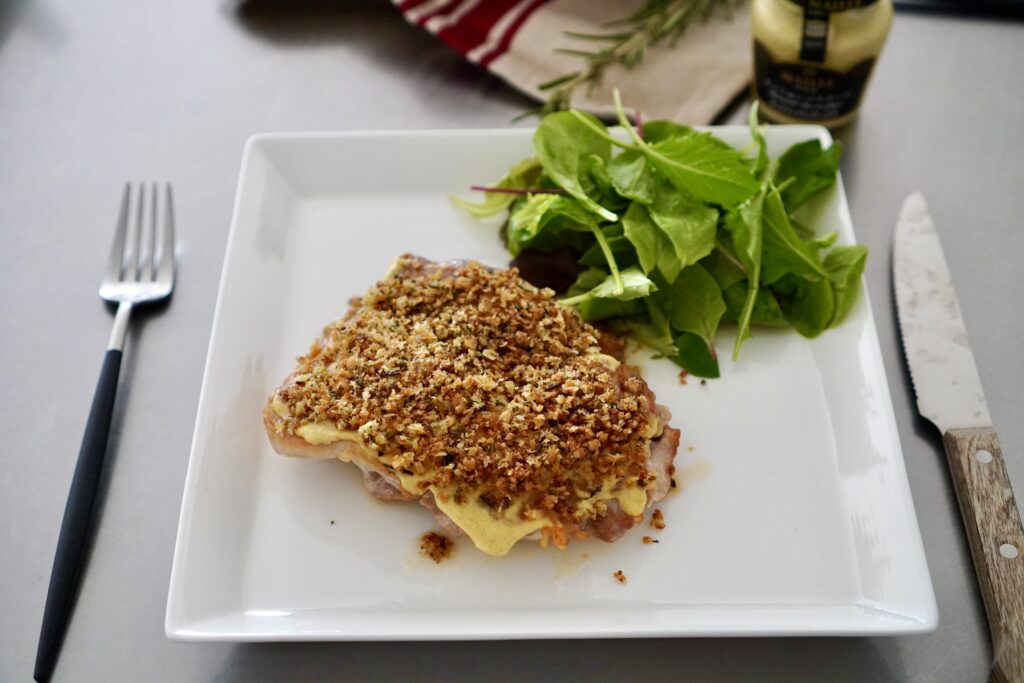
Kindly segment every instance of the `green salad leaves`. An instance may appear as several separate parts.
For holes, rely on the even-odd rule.
[[[796,210],[834,186],[841,149],[838,142],[825,149],[817,139],[795,144],[773,163],[769,158],[764,137],[752,108],[749,121],[752,140],[747,150],[736,150],[716,137],[669,121],[651,121],[639,128],[629,123],[616,93],[619,122],[627,135],[616,137],[596,117],[574,110],[550,113],[541,120],[533,139],[535,156],[515,164],[506,176],[487,188],[480,204],[452,198],[458,206],[477,218],[509,212],[503,233],[510,253],[572,251],[580,265],[580,273],[561,301],[576,308],[586,320],[604,320],[701,378],[720,375],[715,339],[722,323],[735,324],[734,359],[755,326],[787,326],[810,338],[842,322],[855,303],[868,252],[862,245],[834,246],[835,234],[817,237],[792,216]]]

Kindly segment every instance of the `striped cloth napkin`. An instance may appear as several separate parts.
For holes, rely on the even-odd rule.
[[[556,53],[554,48],[592,49],[593,44],[566,36],[564,32],[607,33],[606,23],[625,18],[642,6],[645,0],[392,0],[409,23],[421,26],[464,55],[466,59],[491,71],[525,94],[543,102],[546,96],[536,86],[580,69],[581,58]],[[602,117],[613,115],[611,89],[618,86],[628,107],[650,118],[668,118],[692,124],[708,124],[749,84],[752,68],[749,18],[744,4],[734,10],[730,19],[719,15],[706,22],[694,21],[673,48],[665,42],[647,52],[642,62],[631,71],[615,65],[608,69],[601,85],[588,94],[584,85],[573,94],[573,106],[590,111]]]

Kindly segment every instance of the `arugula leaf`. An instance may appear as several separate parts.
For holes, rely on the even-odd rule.
[[[614,159],[607,161],[596,155],[587,156],[586,165],[587,171],[581,181],[584,191],[601,205],[606,208],[610,208],[618,213],[623,210],[629,205],[629,200],[619,192],[614,184],[610,175],[609,166]]]
[[[692,128],[675,122],[670,120],[652,120],[643,124],[643,140],[649,143],[656,143],[668,138],[688,135],[694,132]]]
[[[709,254],[714,247],[718,215],[717,210],[681,192],[660,188],[657,199],[648,208],[654,222],[664,233],[673,246],[676,255],[684,267],[693,264]]]
[[[797,208],[835,184],[842,144],[836,140],[828,149],[823,149],[819,140],[813,139],[792,146],[781,156],[775,175],[775,184],[780,186],[787,181],[791,181],[782,191],[782,199],[788,213],[793,213]]]
[[[601,228],[606,236],[608,245],[617,265],[623,267],[638,264],[638,256],[632,243],[625,236],[608,236],[608,231]],[[607,273],[607,260],[600,245],[595,242],[579,257],[578,262],[584,265],[596,268],[604,268]]]
[[[573,306],[592,299],[615,299],[621,301],[627,301],[648,296],[656,290],[656,285],[639,268],[631,267],[621,271],[621,288],[613,275],[607,275],[601,282],[585,292],[560,300],[561,304]],[[591,279],[597,275],[590,275]]]
[[[713,354],[702,338],[696,334],[685,332],[675,338],[675,344],[679,351],[674,360],[688,372],[694,376],[708,378],[720,378],[720,371],[717,356]]]
[[[652,145],[644,145],[642,149],[652,164],[657,169],[678,189],[703,198],[707,201],[725,206],[735,206],[751,196],[758,190],[758,183],[744,163],[740,153],[708,133],[692,133],[685,136],[670,137]]]
[[[700,337],[714,356],[714,339],[721,319],[726,309],[719,286],[712,276],[701,265],[693,265],[684,269],[674,282],[663,288],[659,289],[655,295],[655,300],[663,311],[674,330],[690,332]]]
[[[761,284],[772,284],[785,275],[790,273],[812,279],[823,278],[827,279],[828,275],[822,264],[818,251],[813,245],[801,239],[791,225],[780,195],[776,189],[772,189],[764,198],[763,207],[763,240]]]
[[[674,342],[674,337],[666,316],[657,303],[651,296],[640,300],[645,307],[647,314],[646,319],[640,316],[619,319],[612,321],[612,327],[618,334],[629,334],[646,346],[652,348],[661,356],[670,358],[677,362],[679,351]]]
[[[615,317],[641,315],[646,310],[642,299],[633,299],[626,301],[604,298],[584,298],[577,305],[577,309],[584,320],[591,321]],[[592,268],[580,274],[576,281],[567,291],[567,296],[571,297],[583,295],[601,284],[607,278],[607,273],[599,268]]]
[[[551,236],[564,231],[589,231],[596,228],[596,223],[592,215],[587,211],[573,198],[559,195],[538,194],[527,196],[515,205],[510,215],[506,231],[506,239],[507,247],[512,255],[516,257],[526,246],[534,246],[536,239],[543,234]]]
[[[763,246],[763,212],[764,190],[742,204],[734,211],[728,214],[725,221],[725,227],[731,237],[737,256],[746,268],[748,279],[748,288],[746,301],[737,322],[738,327],[732,354],[733,360],[737,359],[743,343],[750,335],[751,320],[760,282]]]
[[[809,338],[816,337],[828,327],[835,314],[835,299],[831,283],[828,279],[810,280],[791,274],[786,274],[772,286],[772,290],[787,322],[802,335]]]
[[[756,179],[761,180],[766,172],[769,164],[766,142],[761,129],[758,123],[758,104],[755,100],[750,109],[748,115],[748,125],[753,140],[757,149],[753,172]]]
[[[838,234],[835,230],[820,237],[813,237],[808,240],[811,244],[819,249],[826,249],[832,246],[838,238]]]
[[[578,112],[565,111],[549,114],[542,119],[533,137],[533,144],[536,155],[546,174],[563,189],[578,200],[585,208],[606,220],[613,222],[617,220],[617,215],[601,206],[585,193],[581,183],[581,175],[586,172],[589,158],[592,154],[603,160],[609,159],[611,152],[611,143],[594,130],[592,126],[579,119],[583,117],[603,130],[604,126],[595,117]]]
[[[558,199],[558,195],[529,195],[522,201],[518,203],[510,215],[507,227],[507,245],[511,254],[515,256],[539,233],[548,210]]]
[[[638,151],[627,150],[612,158],[607,165],[607,170],[612,184],[618,194],[624,197],[646,204],[652,203],[656,196],[656,179],[644,155]]]
[[[491,192],[486,194],[482,202],[469,202],[453,195],[448,198],[456,206],[477,218],[483,218],[495,215],[499,213],[517,199],[517,195],[512,194]],[[521,189],[533,188],[540,178],[542,169],[537,158],[531,157],[516,163],[505,176],[491,186],[506,189],[510,188]]]
[[[824,265],[829,274],[833,289],[835,301],[835,309],[828,327],[835,327],[843,321],[855,303],[860,290],[860,280],[865,268],[868,251],[866,247],[861,245],[851,245],[835,247],[825,256]]]
[[[652,219],[647,209],[641,204],[633,202],[621,219],[625,237],[634,247],[640,265],[646,274],[656,269],[670,282],[675,280],[683,266],[676,254],[674,247],[668,237]]]
[[[751,325],[774,327],[784,327],[788,324],[776,299],[769,289],[762,288],[757,291],[751,315]],[[748,282],[744,280],[736,283],[723,290],[723,297],[727,306],[727,311],[724,319],[736,322],[742,313],[747,300],[748,292]]]
[[[747,275],[735,257],[727,256],[721,250],[717,249],[699,263],[705,267],[723,290],[738,282],[746,280]],[[725,243],[728,238],[728,233],[721,234],[724,250],[732,249]]]
[[[729,206],[739,204],[759,190],[760,184],[753,176],[739,152],[709,133],[699,133],[689,130],[669,136],[653,144],[649,144],[640,138],[626,116],[618,90],[614,88],[613,97],[619,122],[633,140],[637,148],[647,156],[652,165],[677,188],[701,198],[706,202]]]

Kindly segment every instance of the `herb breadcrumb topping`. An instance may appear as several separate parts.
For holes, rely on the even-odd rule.
[[[536,288],[520,279],[516,270],[493,270],[474,262],[437,264],[406,254],[398,259],[390,274],[359,299],[345,317],[329,325],[322,336],[298,362],[294,375],[277,394],[291,415],[277,427],[291,432],[308,423],[329,423],[339,430],[357,432],[366,446],[390,469],[415,477],[421,490],[434,486],[459,499],[471,495],[500,510],[522,501],[524,518],[547,512],[568,519],[594,518],[604,506],[583,503],[608,484],[644,487],[653,479],[646,466],[651,438],[662,430],[651,394],[644,381],[601,351],[600,333],[572,310],[557,303],[551,290]]]

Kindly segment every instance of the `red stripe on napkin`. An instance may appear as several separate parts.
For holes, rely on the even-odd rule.
[[[464,55],[485,41],[494,25],[512,8],[521,0],[484,0],[471,10],[454,25],[444,29],[436,35]]]
[[[429,12],[417,20],[417,23],[421,26],[423,26],[432,18],[446,15],[456,11],[463,0],[450,0],[449,2],[443,5],[438,9],[432,12]]]
[[[430,0],[403,0],[397,3],[400,11],[406,12]]]
[[[481,57],[479,64],[485,67],[502,55],[507,51],[515,35],[521,27],[535,10],[536,10],[551,0],[532,0],[528,6],[519,14],[506,31],[497,47],[489,53]]]

